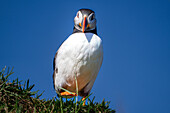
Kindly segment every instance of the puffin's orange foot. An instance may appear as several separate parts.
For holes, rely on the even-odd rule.
[[[71,93],[70,93],[66,91],[64,92],[59,93],[62,95],[60,96],[77,96],[77,94],[73,92]]]
[[[84,107],[86,102],[85,98],[87,97],[83,97],[82,100],[83,102],[84,100],[83,105]]]

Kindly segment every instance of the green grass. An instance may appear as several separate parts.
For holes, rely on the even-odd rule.
[[[23,83],[23,82],[18,80],[18,78],[14,80],[10,81],[9,78],[9,76],[13,74],[13,71],[8,68],[7,70],[6,67],[0,72],[0,112],[3,113],[9,113],[7,112],[16,113],[28,113],[32,112],[37,113],[35,112],[50,113],[97,113],[115,113],[115,110],[113,110],[109,108],[109,103],[111,103],[104,100],[100,103],[94,101],[95,97],[94,96],[92,100],[89,99],[90,94],[86,99],[87,103],[84,107],[82,104],[83,104],[83,101],[77,101],[78,97],[76,97],[72,99],[65,99],[65,102],[62,97],[56,98],[58,97],[52,97],[54,98],[48,100],[44,99],[40,99],[43,93],[39,94],[38,95],[38,91],[30,91],[33,89],[34,85],[30,85],[28,80]]]

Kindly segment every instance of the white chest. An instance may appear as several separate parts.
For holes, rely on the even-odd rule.
[[[90,81],[94,76],[94,79],[97,75],[101,66],[103,55],[103,51],[102,42],[100,38],[96,35],[92,33],[75,33],[71,35],[70,35],[67,40],[63,43],[59,49],[57,57],[56,62],[58,69],[58,75],[65,80],[70,87],[73,88],[71,85],[75,85],[72,82],[75,77],[75,73],[77,75],[78,83],[82,85],[78,85],[80,89]]]
[[[74,33],[76,34],[72,34],[62,45],[58,54],[58,59],[65,60],[67,61],[68,59],[68,61],[67,65],[70,61],[71,64],[84,65],[88,64],[86,63],[91,63],[97,61],[102,57],[103,51],[102,46],[102,42],[100,38],[96,35],[91,33],[85,33],[87,34],[81,33]],[[76,65],[75,68],[77,67]]]

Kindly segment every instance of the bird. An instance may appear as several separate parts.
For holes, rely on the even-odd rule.
[[[69,98],[73,97],[77,95],[76,91],[78,90],[78,95],[83,97],[83,99],[88,96],[90,92],[95,81],[102,64],[103,60],[103,48],[102,39],[98,36],[97,32],[96,21],[95,13],[93,10],[84,8],[78,10],[74,19],[74,25],[72,34],[63,42],[57,51],[54,58],[53,63],[53,80],[54,88],[58,96],[60,95],[61,96]],[[76,86],[76,81],[77,83],[78,89]]]

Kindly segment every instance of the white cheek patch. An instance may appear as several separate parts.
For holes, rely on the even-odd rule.
[[[90,30],[91,30],[95,29],[96,25],[96,19],[94,13],[92,13],[88,16],[87,20],[90,25]],[[93,18],[93,20],[90,19]],[[93,16],[95,17],[92,17]]]
[[[96,20],[95,19],[94,13],[92,13],[88,16],[87,21],[88,19],[88,23],[92,23]],[[94,19],[92,21],[91,19],[93,15],[94,17]]]
[[[76,14],[76,17],[74,19],[75,24],[78,25],[80,25],[78,24],[82,22],[82,17],[83,19],[82,14],[79,10],[77,14],[79,13],[79,14],[78,18]]]

